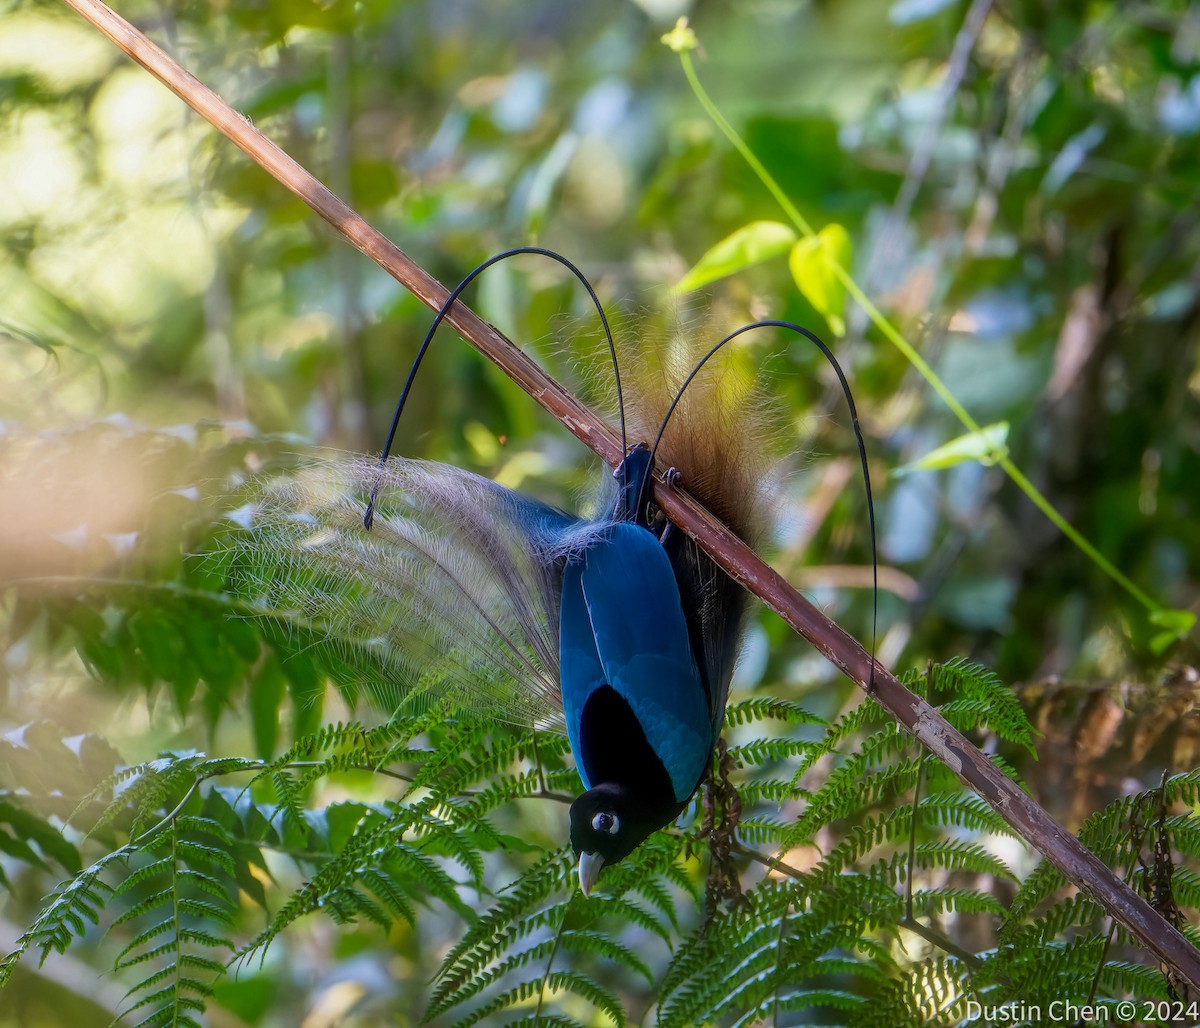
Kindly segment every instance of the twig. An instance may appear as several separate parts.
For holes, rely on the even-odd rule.
[[[1175,929],[928,704],[905,688],[891,672],[876,664],[872,697],[917,739],[992,806],[1019,835],[1039,851],[1072,882],[1089,894],[1162,960],[1200,991],[1200,953]],[[64,0],[339,231],[349,241],[433,309],[440,306],[448,291],[217,96],[142,34],[97,0]],[[704,548],[727,573],[766,603],[853,681],[866,690],[873,660],[859,644],[794,589],[681,488],[656,481],[655,500],[668,516]],[[498,366],[581,441],[613,467],[623,456],[616,433],[509,341],[459,301],[447,317],[461,335]]]
[[[563,906],[562,915],[556,932],[552,949],[547,960],[546,967],[539,987],[537,1003],[534,1016],[534,1028],[538,1028],[541,1024],[541,1015],[547,987],[551,974],[553,963],[559,951],[565,928],[566,919],[569,907],[569,903]]]
[[[972,971],[980,970],[985,965],[981,958],[960,946],[941,932],[931,926],[924,924],[907,915],[898,922],[898,926],[914,933],[922,938],[931,945],[956,958]]]

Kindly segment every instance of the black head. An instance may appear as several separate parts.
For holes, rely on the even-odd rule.
[[[579,877],[582,890],[587,896],[595,884],[601,869],[624,858],[651,834],[670,820],[678,811],[667,812],[661,817],[654,817],[632,800],[628,791],[620,785],[602,784],[580,795],[572,804],[570,810],[571,827],[570,832],[571,843],[579,860]]]

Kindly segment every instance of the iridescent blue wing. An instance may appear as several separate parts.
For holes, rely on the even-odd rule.
[[[564,571],[560,618],[560,663],[561,697],[571,749],[576,758],[576,766],[585,788],[590,790],[595,784],[585,763],[580,757],[582,750],[581,724],[583,710],[589,697],[607,681],[599,654],[582,586],[583,559],[569,561]]]
[[[696,656],[710,714],[714,742],[722,730],[729,689],[741,642],[748,601],[746,590],[728,576],[697,543],[682,532],[674,532],[666,542],[665,549],[674,570],[691,636],[696,645]]]
[[[711,710],[693,658],[675,575],[663,547],[650,531],[629,521],[607,525],[565,571],[562,607],[562,695],[573,751],[581,753],[578,722],[588,698],[596,689],[607,683],[628,703],[645,736],[670,777],[677,801],[683,802],[692,794],[709,760],[714,743]],[[586,767],[580,769],[589,789],[593,784]],[[610,744],[619,752],[623,740],[613,739]]]

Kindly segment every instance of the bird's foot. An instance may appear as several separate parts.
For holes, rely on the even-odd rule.
[[[740,881],[731,857],[736,843],[736,832],[742,810],[740,797],[731,780],[731,772],[736,768],[736,761],[729,753],[723,737],[717,744],[718,758],[715,771],[711,772],[705,784],[703,833],[708,842],[711,856],[710,868],[706,886],[706,915],[709,919],[715,914],[718,904],[725,900],[732,907],[744,902]]]

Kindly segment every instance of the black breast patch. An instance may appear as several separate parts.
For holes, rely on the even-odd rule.
[[[662,762],[656,754],[628,702],[610,685],[605,684],[594,690],[586,701],[580,720],[580,758],[591,785],[616,784],[622,786],[646,808],[673,808],[677,806],[670,778]]]

